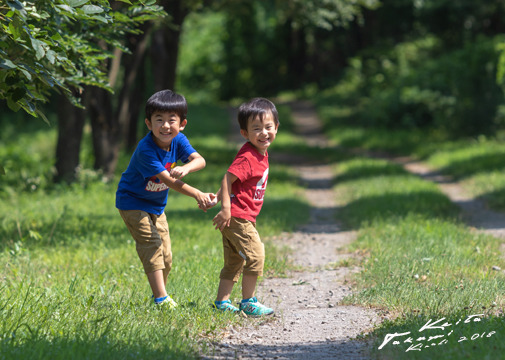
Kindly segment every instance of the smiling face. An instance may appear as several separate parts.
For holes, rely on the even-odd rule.
[[[273,141],[275,139],[278,127],[278,124],[275,124],[274,118],[271,111],[264,116],[263,122],[259,116],[249,120],[247,126],[247,130],[241,129],[240,131],[242,136],[247,140],[263,155],[265,155],[266,151]]]
[[[152,115],[150,119],[144,119],[148,129],[152,131],[153,139],[157,146],[169,152],[172,140],[185,128],[187,122],[186,118],[181,120],[179,115],[174,112],[165,112],[155,111]]]

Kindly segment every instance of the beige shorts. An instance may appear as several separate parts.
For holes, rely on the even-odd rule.
[[[146,274],[159,270],[163,270],[166,279],[171,269],[172,263],[171,241],[169,234],[169,229],[165,214],[157,215],[138,210],[119,210],[120,214],[136,243],[136,247],[137,253],[143,265]]]
[[[222,230],[224,257],[224,266],[221,271],[220,278],[237,282],[242,271],[244,275],[251,275],[262,276],[263,272],[265,256],[264,244],[262,243],[254,223],[248,220],[232,217],[230,222],[230,226]]]

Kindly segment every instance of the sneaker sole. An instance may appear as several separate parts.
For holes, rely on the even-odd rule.
[[[241,315],[242,315],[247,318],[248,317],[256,318],[270,316],[274,315],[275,312],[270,312],[272,313],[258,315],[250,314],[245,313],[243,310],[240,310]]]

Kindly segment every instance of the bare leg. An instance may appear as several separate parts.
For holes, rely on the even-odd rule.
[[[257,281],[258,276],[254,275],[243,275],[242,282],[242,295],[243,299],[248,299],[254,297]]]
[[[157,298],[163,297],[167,296],[167,294],[165,286],[165,281],[164,277],[163,270],[158,270],[147,274],[147,277],[153,293],[154,297]]]
[[[234,283],[232,280],[221,279],[219,284],[217,297],[216,301],[222,301],[227,300],[230,298],[232,289],[233,289]]]

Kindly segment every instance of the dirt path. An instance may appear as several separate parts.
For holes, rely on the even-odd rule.
[[[203,358],[208,359],[253,359],[262,358],[285,359],[367,359],[370,345],[363,341],[353,340],[360,334],[370,330],[382,319],[375,311],[353,306],[342,306],[338,304],[352,290],[347,283],[350,274],[360,269],[329,266],[351,255],[339,253],[339,249],[355,239],[355,232],[345,231],[335,222],[337,209],[332,183],[333,174],[330,166],[323,164],[307,164],[296,167],[302,180],[306,185],[306,196],[312,207],[309,221],[293,234],[284,234],[275,240],[277,244],[289,246],[293,250],[292,259],[295,264],[301,266],[305,271],[293,272],[286,278],[275,278],[265,279],[260,283],[257,293],[262,302],[271,306],[277,311],[275,317],[268,319],[247,319],[241,329],[229,328],[219,344],[215,344],[212,355]],[[319,146],[330,146],[321,132],[321,126],[313,110],[304,103],[292,109],[297,127],[297,132],[305,137],[308,143]],[[288,158],[284,155],[271,153],[271,165],[283,161],[292,162],[293,158]]]
[[[403,157],[393,158],[393,161],[401,165],[408,171],[425,179],[436,183],[441,191],[453,202],[460,206],[462,210],[462,220],[469,226],[474,228],[479,231],[492,235],[499,238],[505,238],[505,214],[496,212],[488,209],[485,202],[474,198],[469,194],[465,190],[459,183],[431,169],[424,163]]]

